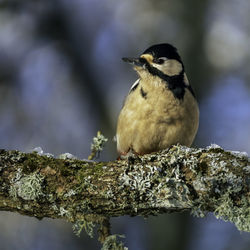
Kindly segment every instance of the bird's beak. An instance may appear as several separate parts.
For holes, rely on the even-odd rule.
[[[133,65],[136,66],[143,67],[145,65],[147,61],[145,59],[141,58],[122,58],[123,61]]]

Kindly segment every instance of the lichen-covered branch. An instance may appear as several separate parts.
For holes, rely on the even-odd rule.
[[[75,224],[73,229],[78,233],[83,227],[90,235],[92,232],[92,224],[101,223],[109,217],[127,215],[141,215],[145,216],[167,212],[187,210],[198,216],[203,216],[209,211],[214,213],[216,217],[230,221],[236,225],[239,230],[250,232],[250,161],[246,154],[226,151],[217,146],[212,146],[205,149],[197,149],[180,146],[174,146],[168,150],[140,157],[132,156],[127,160],[108,162],[93,162],[85,160],[71,159],[56,159],[49,155],[45,156],[35,153],[24,153],[17,151],[10,151],[0,150],[0,210],[17,212],[22,214],[41,218],[45,217],[65,219]],[[108,228],[102,227],[101,231],[108,235]]]

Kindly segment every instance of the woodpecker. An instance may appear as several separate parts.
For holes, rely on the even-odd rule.
[[[140,155],[146,154],[166,149],[178,143],[190,147],[198,130],[199,122],[199,110],[197,101],[193,90],[189,82],[185,72],[183,63],[175,47],[167,43],[152,46],[147,49],[137,58],[122,58],[123,61],[132,64],[139,77],[131,87],[118,118],[116,135],[117,145],[117,151],[121,158],[132,153]]]

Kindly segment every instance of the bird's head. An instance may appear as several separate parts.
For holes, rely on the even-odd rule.
[[[168,77],[177,76],[184,73],[184,67],[181,59],[178,53],[176,48],[168,43],[160,44],[154,45],[145,50],[138,58],[122,58],[124,61],[134,65],[134,69],[138,72],[141,77],[146,73],[150,73],[150,74],[158,76],[161,78],[165,79]]]

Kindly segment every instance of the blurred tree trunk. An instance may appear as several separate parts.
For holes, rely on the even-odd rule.
[[[209,66],[205,53],[204,49],[206,32],[206,23],[210,4],[213,4],[208,0],[203,1],[195,0],[189,1],[183,1],[182,3],[184,6],[182,11],[178,13],[182,24],[182,29],[185,36],[189,36],[184,40],[187,44],[186,47],[185,62],[187,74],[192,85],[196,91],[195,92],[200,96],[201,96],[208,92],[208,88],[211,84],[205,84],[209,81],[209,77],[211,74],[211,70],[212,70]],[[201,93],[204,89],[199,87],[201,84],[206,86],[205,92]]]

